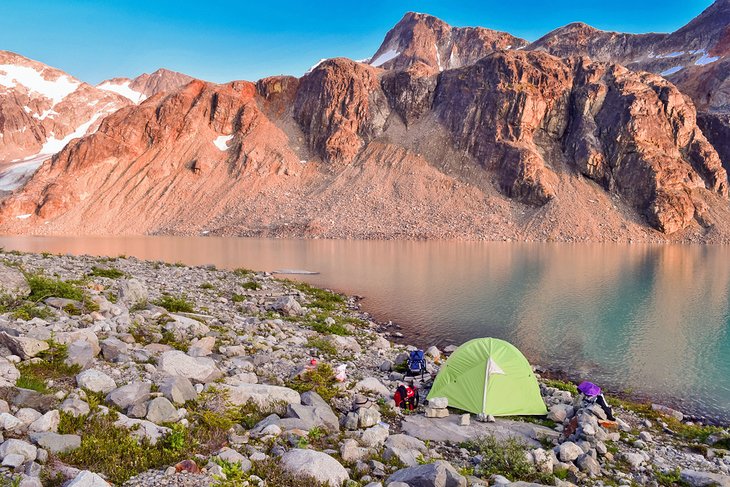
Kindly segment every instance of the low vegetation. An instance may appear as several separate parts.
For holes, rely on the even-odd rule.
[[[289,382],[288,386],[301,393],[312,390],[321,396],[325,401],[329,402],[338,395],[339,391],[336,385],[335,375],[331,365],[327,363],[320,363],[314,368],[306,371],[298,377]]]
[[[513,481],[522,481],[542,483],[548,485],[553,485],[553,475],[543,473],[537,470],[536,466],[528,461],[526,457],[526,446],[519,441],[513,438],[503,441],[499,441],[492,436],[486,436],[463,443],[462,447],[483,457],[476,472],[481,478],[488,478],[492,475],[502,475]]]
[[[152,303],[163,308],[170,312],[186,312],[190,313],[194,312],[194,305],[185,295],[175,296],[168,294],[164,294]]]
[[[326,290],[314,287],[306,283],[296,282],[290,281],[292,286],[296,289],[306,294],[310,298],[309,307],[314,308],[318,308],[324,311],[333,311],[342,309],[345,304],[345,296]]]
[[[140,440],[133,436],[129,430],[114,424],[119,414],[111,410],[108,414],[96,413],[89,416],[83,423],[83,429],[74,427],[70,422],[63,423],[63,428],[59,427],[59,434],[81,434],[82,440],[80,448],[59,456],[62,461],[83,468],[102,473],[115,484],[120,485],[135,475],[150,469],[159,468],[174,464],[186,457],[189,451],[186,445],[194,444],[190,431],[181,427],[177,428],[153,445],[146,439]]]
[[[574,395],[578,393],[577,386],[572,382],[555,379],[543,379],[543,381],[546,386],[569,392]]]
[[[93,266],[89,275],[96,277],[102,277],[112,279],[118,279],[125,276],[125,273],[113,267],[101,267]]]
[[[38,273],[34,274],[30,273],[26,273],[26,278],[31,290],[30,295],[28,299],[33,302],[38,302],[50,297],[63,298],[78,301],[84,300],[84,293],[80,286],[82,281],[65,281]]]
[[[323,338],[319,337],[313,337],[308,339],[307,346],[316,349],[324,355],[330,357],[337,355],[338,351],[336,347],[330,342]]]
[[[40,353],[36,358],[22,363],[17,366],[21,374],[16,385],[20,387],[33,390],[43,393],[50,391],[47,385],[48,380],[59,382],[73,384],[75,375],[81,371],[81,366],[66,363],[66,359],[68,355],[66,345],[50,340],[49,343],[50,348]]]

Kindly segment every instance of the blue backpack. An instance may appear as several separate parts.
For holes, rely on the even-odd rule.
[[[424,351],[419,349],[420,350],[411,351],[407,362],[408,370],[409,374],[414,376],[420,373],[423,377],[426,371],[426,363]]]

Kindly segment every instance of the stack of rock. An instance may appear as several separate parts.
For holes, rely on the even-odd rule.
[[[444,397],[437,398],[433,398],[429,400],[425,408],[425,413],[426,417],[433,418],[440,418],[449,416],[448,405],[448,398]]]

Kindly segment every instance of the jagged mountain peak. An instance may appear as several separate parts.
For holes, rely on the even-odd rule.
[[[387,33],[383,42],[370,61],[371,65],[386,69],[406,69],[415,64],[422,63],[429,67],[435,72],[456,68],[473,63],[482,57],[496,50],[524,47],[528,42],[507,33],[479,27],[454,27],[432,15],[408,11],[399,22]]]

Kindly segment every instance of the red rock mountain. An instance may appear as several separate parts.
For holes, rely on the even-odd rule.
[[[161,68],[150,74],[145,73],[133,79],[125,78],[114,78],[100,83],[97,87],[104,90],[116,92],[126,97],[135,103],[139,103],[145,99],[158,93],[163,92],[171,91],[189,83],[193,78],[185,74]]]
[[[543,48],[513,49],[527,43],[511,36],[484,29],[455,29],[426,14],[408,14],[388,35],[369,65],[341,58],[324,61],[301,78],[279,76],[253,83],[241,81],[220,85],[196,80],[129,105],[104,118],[96,132],[71,142],[0,205],[0,231],[18,233],[131,234],[195,234],[383,238],[468,238],[534,240],[652,241],[663,240],[730,242],[730,212],[727,174],[716,151],[699,128],[694,103],[666,78],[599,58],[598,51],[548,54]],[[615,35],[627,46],[635,42],[628,36]]]
[[[7,51],[0,51],[0,191],[14,188],[21,184],[27,174],[35,169],[44,159],[57,152],[72,138],[82,136],[97,128],[102,117],[128,104],[127,100],[116,94],[99,90],[58,70]]]
[[[410,12],[387,33],[383,42],[369,62],[373,66],[388,69],[406,69],[420,62],[436,72],[472,64],[486,55],[496,50],[522,47],[528,44],[526,40],[515,37],[508,33],[496,31],[480,27],[453,27],[441,20],[430,15]]]
[[[643,70],[660,74],[676,84],[682,92],[692,97],[699,113],[699,122],[702,129],[721,155],[726,167],[730,168],[730,152],[727,141],[730,136],[730,125],[727,121],[730,114],[730,0],[718,0],[685,26],[670,34],[628,34],[601,31],[584,24],[570,24],[555,30],[529,45],[526,49],[545,51],[561,57],[578,56],[588,56],[595,60],[620,63],[634,70]]]
[[[0,50],[0,192],[11,190],[21,185],[42,162],[61,150],[69,141],[95,131],[104,117],[133,102],[137,103],[146,97],[158,92],[180,87],[193,79],[188,76],[166,70],[159,70],[151,75],[145,74],[133,80],[117,79],[102,83],[96,87],[84,83],[59,70],[10,52]]]

